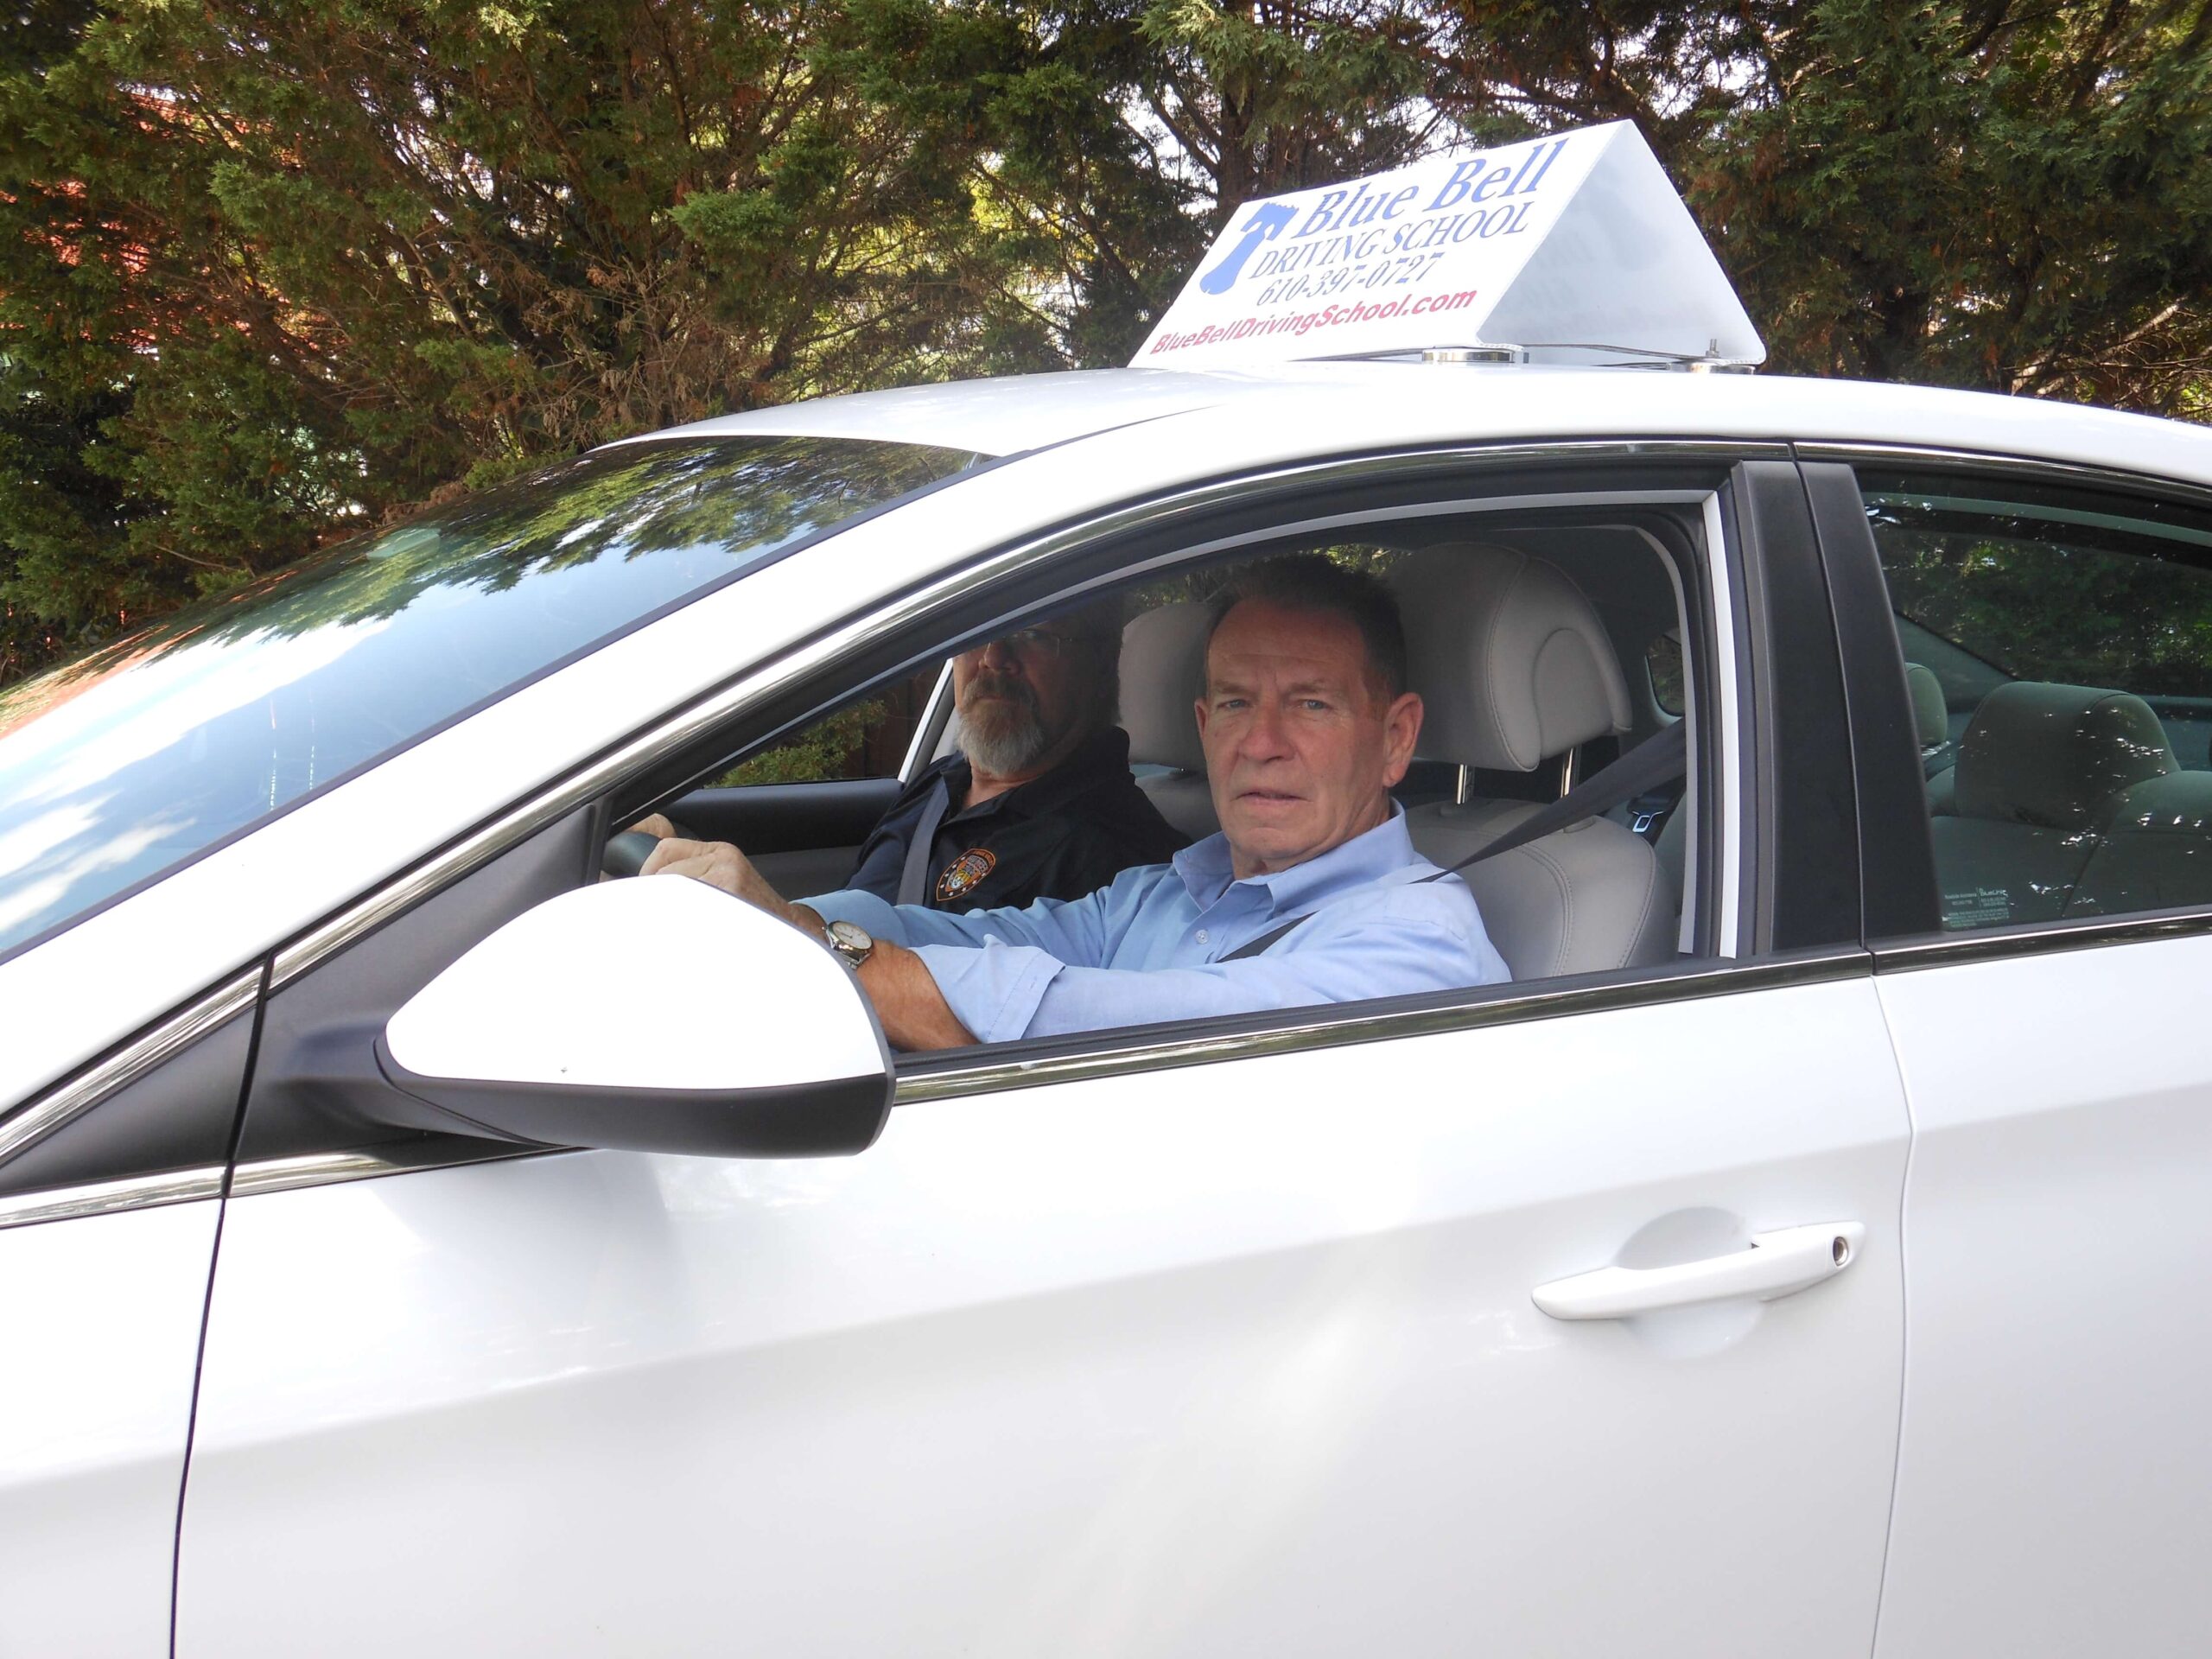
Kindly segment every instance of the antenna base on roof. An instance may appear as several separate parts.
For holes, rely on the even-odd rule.
[[[1485,344],[1478,346],[1426,347],[1421,351],[1421,360],[1425,364],[1516,364],[1529,361],[1528,354],[1524,348],[1510,344]]]

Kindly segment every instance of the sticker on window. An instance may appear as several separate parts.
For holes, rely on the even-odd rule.
[[[1947,892],[1943,896],[1942,925],[1947,930],[1961,930],[2005,925],[2012,919],[2010,895],[2007,890],[1978,887],[1961,892]]]

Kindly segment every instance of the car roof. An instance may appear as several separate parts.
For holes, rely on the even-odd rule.
[[[938,445],[996,457],[1031,451],[1135,423],[1210,406],[1250,394],[1256,383],[1250,375],[1104,368],[924,385],[811,399],[715,418],[624,440],[729,435],[791,435],[869,438]]]
[[[1282,453],[1360,448],[1376,442],[1669,437],[1885,444],[2016,454],[2212,484],[2212,430],[2184,423],[2045,399],[1861,381],[1604,368],[1397,362],[1298,362],[1267,371],[1093,370],[954,382],[824,397],[704,421],[621,441],[741,435],[859,437],[938,445],[999,458],[1032,452],[1121,428],[1212,410],[1285,434]]]

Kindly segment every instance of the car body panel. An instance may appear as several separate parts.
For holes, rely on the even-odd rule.
[[[1908,1395],[1878,1659],[1987,1652],[2028,1656],[2191,1651],[2211,1629],[2212,1447],[2203,1409],[2212,1393],[2212,1319],[2205,1293],[2205,1263],[2212,1258],[2212,1059],[2197,1039],[2201,988],[2212,971],[2212,938],[2120,944],[1881,975],[1878,983],[1899,1055],[1916,1135],[1907,1196]]]
[[[906,1106],[864,1157],[778,1164],[593,1153],[448,1170],[233,1200],[211,1325],[181,1566],[180,1655],[281,1653],[313,1625],[322,1654],[381,1654],[422,1643],[513,1653],[720,1652],[734,1637],[769,1651],[1459,1653],[1471,1637],[1514,1651],[1866,1653],[1888,1507],[1902,1331],[1896,1227],[1906,1122],[1869,980],[1833,982]],[[1788,1300],[1567,1325],[1534,1309],[1535,1284],[1603,1264],[1656,1224],[1690,1254],[1742,1247],[1740,1230],[1841,1218],[1867,1226],[1864,1256],[1832,1282]],[[392,1594],[349,1594],[368,1560]]]
[[[0,1330],[6,1332],[4,1363],[0,1363],[0,1648],[11,1654],[145,1659],[168,1651],[173,1561],[201,1330],[220,1205],[211,1199],[0,1229]]]
[[[644,438],[743,433],[898,438],[1009,457],[1137,424],[1163,428],[1154,467],[1124,481],[1139,488],[1166,462],[1179,471],[1196,455],[1228,465],[1268,465],[1331,452],[1437,442],[1484,442],[1635,435],[1912,446],[2033,457],[2212,484],[2212,432],[2171,421],[2048,400],[1870,382],[1518,365],[1323,362],[1287,364],[1269,372],[1103,370],[910,387],[801,402],[693,423]],[[1248,435],[1245,442],[1213,438],[1212,431]]]

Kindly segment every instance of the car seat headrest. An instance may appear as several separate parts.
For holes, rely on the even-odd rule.
[[[1904,668],[1915,719],[1916,741],[1923,749],[1947,742],[1949,734],[1948,703],[1936,673],[1923,664],[1908,662]]]
[[[1121,724],[1129,736],[1131,763],[1160,765],[1202,773],[1205,765],[1192,707],[1202,689],[1208,611],[1204,604],[1180,601],[1139,613],[1123,628],[1121,662]]]
[[[1406,556],[1388,572],[1404,620],[1413,688],[1422,694],[1426,712],[1417,753],[1422,758],[1489,769],[1526,772],[1592,738],[1628,732],[1632,715],[1624,680],[1611,643],[1588,599],[1558,566],[1502,546],[1458,542],[1434,545]]]
[[[1999,686],[1982,700],[1961,740],[1955,771],[1955,801],[1957,816],[2065,830],[2092,827],[2121,790],[2178,769],[2158,716],[2140,697],[2127,693],[2050,683],[2016,682]]]

